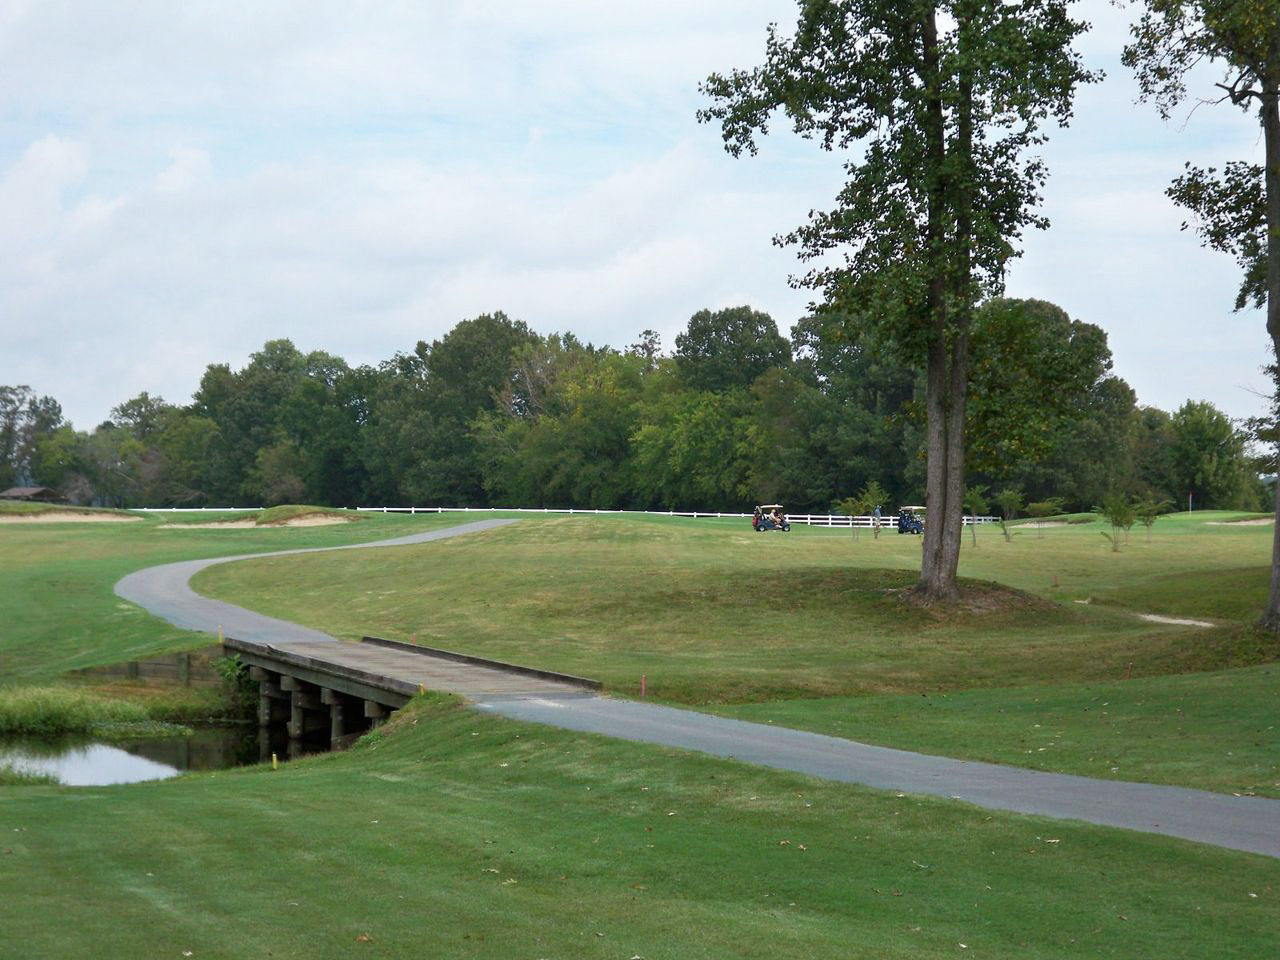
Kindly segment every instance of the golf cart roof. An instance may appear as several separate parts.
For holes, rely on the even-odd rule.
[[[927,508],[923,505],[904,505],[899,508],[899,510],[907,510],[915,512],[923,512]]]
[[[764,505],[760,505],[756,508],[762,510],[784,509],[784,505],[780,504],[765,504]]]

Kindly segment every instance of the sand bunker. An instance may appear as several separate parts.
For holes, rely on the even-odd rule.
[[[7,523],[27,524],[34,523],[97,522],[131,522],[140,521],[142,517],[105,513],[79,513],[72,511],[43,511],[38,513],[22,514],[0,514],[0,524]]]
[[[268,529],[279,527],[307,527],[348,523],[348,518],[323,515],[312,515],[292,518],[282,522],[267,524],[260,524],[254,519],[200,523],[161,524],[157,529]]]
[[[1203,627],[1214,627],[1213,623],[1199,620],[1169,617],[1151,614],[1140,614],[1139,618],[1145,621],[1163,624],[1192,626]]]
[[[1254,519],[1231,521],[1207,521],[1205,525],[1228,526],[1252,526],[1269,525],[1274,523],[1274,518],[1258,518]]]

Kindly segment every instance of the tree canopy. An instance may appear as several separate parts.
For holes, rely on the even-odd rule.
[[[910,2],[891,0],[805,0],[793,37],[769,27],[763,66],[710,76],[702,88],[712,101],[699,118],[720,124],[730,154],[754,153],[775,112],[783,113],[798,133],[844,155],[847,181],[831,210],[811,213],[808,221],[780,238],[814,266],[796,282],[820,290],[828,304],[851,307],[849,315],[875,328],[925,370],[928,523],[918,593],[924,601],[955,598],[965,482],[964,439],[972,313],[980,299],[1002,292],[1006,267],[1025,228],[1045,225],[1035,208],[1047,172],[1032,150],[1044,141],[1043,122],[1066,123],[1076,85],[1092,78],[1069,45],[1085,26],[1069,17],[1065,0]]]

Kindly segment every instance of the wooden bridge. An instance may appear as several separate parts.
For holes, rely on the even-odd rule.
[[[403,642],[366,637],[359,643],[308,641],[272,643],[224,638],[223,651],[247,665],[259,689],[258,719],[260,728],[286,722],[291,741],[326,732],[331,746],[344,746],[417,695],[428,690],[453,693],[475,698],[591,696],[601,688],[597,681]]]

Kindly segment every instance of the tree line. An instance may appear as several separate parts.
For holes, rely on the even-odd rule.
[[[785,339],[769,315],[746,306],[694,314],[668,353],[651,330],[623,349],[592,345],[569,333],[542,335],[500,312],[462,321],[443,337],[375,365],[355,366],[323,351],[304,353],[288,340],[269,340],[239,371],[221,363],[208,366],[189,405],[172,404],[144,392],[119,404],[92,432],[64,423],[58,403],[25,387],[0,387],[0,490],[18,482],[56,488],[75,502],[117,506],[235,506],[303,502],[339,506],[382,505],[503,506],[742,511],[760,502],[784,502],[793,512],[824,512],[873,483],[885,492],[885,509],[924,501],[926,446],[924,373],[867,327],[836,311],[818,311],[797,323]],[[1109,496],[1145,497],[1201,507],[1260,509],[1266,501],[1244,432],[1210,403],[1189,401],[1173,413],[1137,404],[1133,390],[1113,373],[1105,332],[1044,301],[996,299],[975,310],[972,328],[967,437],[969,484],[1022,491],[1029,502],[1061,497],[1064,509],[1090,509]]]

